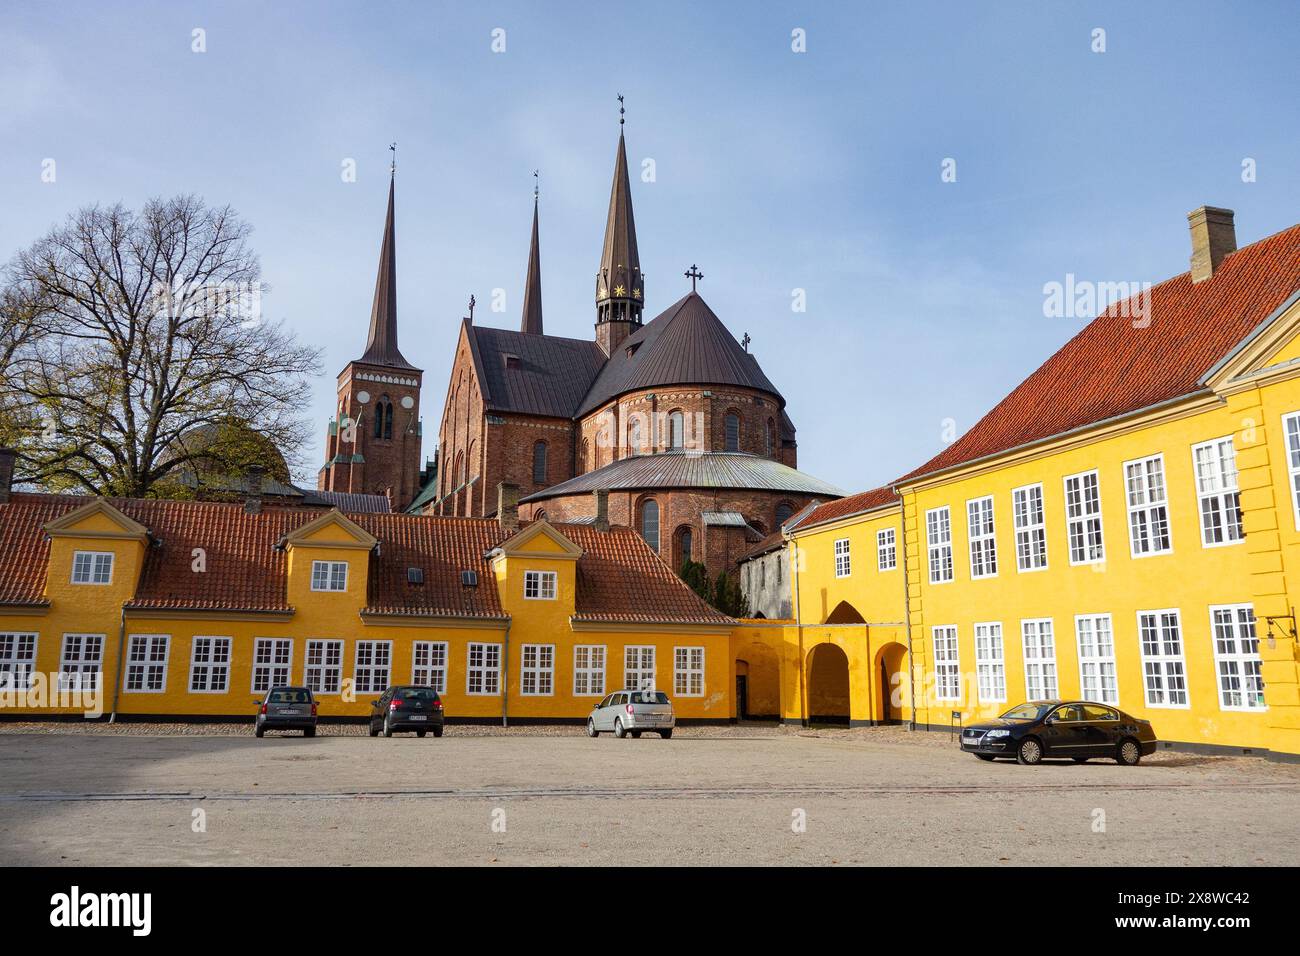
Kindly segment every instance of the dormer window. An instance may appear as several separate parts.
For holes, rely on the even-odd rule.
[[[74,553],[71,583],[89,585],[107,585],[111,583],[114,554],[110,552],[96,552],[78,551]]]
[[[524,577],[524,598],[532,600],[556,600],[558,572],[550,571],[526,571]]]
[[[628,345],[625,350],[626,357],[630,359],[635,355],[641,344],[639,341]]]
[[[347,590],[347,579],[348,563],[344,561],[313,561],[311,589],[314,591],[343,592]]]
[[[504,365],[506,369],[517,369],[521,368],[521,361],[519,355],[509,354],[508,353],[503,355]]]

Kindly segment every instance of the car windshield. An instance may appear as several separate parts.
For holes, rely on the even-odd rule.
[[[669,704],[669,699],[665,692],[659,691],[651,691],[647,690],[643,691],[632,692],[629,700],[633,703],[644,703]]]
[[[269,696],[269,701],[275,703],[308,703],[310,699],[309,691],[302,689],[282,689],[272,691]]]
[[[1017,706],[1000,715],[1004,719],[1022,719],[1029,720],[1036,719],[1055,705],[1026,703]]]
[[[436,692],[430,688],[402,688],[395,691],[395,696],[403,700],[413,700],[427,702],[433,702],[436,698]]]

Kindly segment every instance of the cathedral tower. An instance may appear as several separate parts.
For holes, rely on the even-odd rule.
[[[605,235],[600,267],[596,281],[596,297],[597,313],[596,336],[598,343],[606,355],[612,354],[626,338],[641,326],[644,295],[643,277],[640,270],[625,143],[620,115],[620,132]]]

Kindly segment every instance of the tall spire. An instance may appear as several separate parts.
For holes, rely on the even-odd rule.
[[[616,347],[626,335],[641,323],[644,289],[643,277],[640,270],[623,125],[623,98],[620,94],[620,131],[602,257],[596,283],[597,319],[598,328],[610,323],[624,324],[612,338],[617,340],[601,344]]]
[[[394,205],[395,167],[391,175],[384,234],[382,244],[366,350],[359,361],[377,365],[413,368],[398,351]]]
[[[534,211],[522,315],[521,333],[543,335],[543,319],[540,265],[538,214],[538,189],[535,181],[534,198]],[[534,175],[536,181],[538,174],[535,170]]]

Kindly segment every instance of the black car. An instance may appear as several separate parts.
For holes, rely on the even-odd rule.
[[[1045,757],[1069,758],[1081,763],[1093,757],[1112,758],[1122,765],[1137,766],[1142,756],[1155,752],[1157,739],[1150,721],[1132,717],[1112,706],[1094,702],[1049,700],[1024,703],[1012,708],[996,719],[977,722],[962,728],[961,749],[987,761],[1000,757],[1014,757],[1022,764],[1037,764]]]
[[[415,732],[417,736],[423,738],[430,730],[436,738],[443,736],[444,720],[443,705],[437,692],[430,687],[415,685],[391,686],[372,703],[369,721],[369,732],[371,737],[378,736],[382,732],[385,737],[391,737],[394,732]]]
[[[255,737],[263,737],[266,730],[302,730],[305,737],[315,737],[317,721],[317,704],[310,690],[304,687],[277,686],[269,689],[264,697],[257,701],[257,713],[255,719]]]

